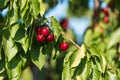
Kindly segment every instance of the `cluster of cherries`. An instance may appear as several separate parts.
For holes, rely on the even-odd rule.
[[[110,22],[109,15],[109,10],[113,10],[114,9],[114,5],[112,1],[113,0],[111,0],[104,9],[100,10],[102,9],[95,9],[94,11],[94,15],[93,19],[95,16],[95,20],[97,20],[98,22],[99,18],[99,13],[102,12],[103,12],[105,16],[104,15],[103,22],[105,23],[109,23]]]
[[[105,15],[105,18],[104,16],[103,20],[105,23],[109,23],[109,8],[107,7],[103,9],[103,11]]]
[[[46,42],[44,41],[50,42],[54,41],[54,34],[52,33],[51,32],[49,28],[47,27],[37,27],[36,29],[37,37],[36,38],[38,42],[42,43]],[[63,51],[67,50],[69,46],[67,42],[64,42],[59,45],[61,46],[59,46],[62,51]]]
[[[41,42],[42,43],[46,41],[50,42],[54,40],[54,34],[51,34],[49,28],[48,27],[44,27],[40,28],[42,27],[37,27],[36,31],[37,33],[37,41]]]

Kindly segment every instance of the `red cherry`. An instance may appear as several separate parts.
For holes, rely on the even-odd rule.
[[[63,51],[67,50],[69,45],[67,44],[69,43],[65,42],[60,44],[60,49]]]
[[[60,22],[60,24],[64,30],[67,30],[68,26],[68,19],[64,18],[66,19],[62,19]]]
[[[37,34],[41,34],[41,29],[42,28],[38,27],[36,29]]]
[[[106,17],[104,17],[103,21],[106,23],[110,22],[109,21],[109,19],[106,15]]]
[[[106,16],[109,16],[109,11],[108,7],[107,7],[103,9],[103,13],[104,12]]]
[[[38,34],[37,36],[37,40],[40,42],[44,42],[45,41],[45,37],[42,35]]]
[[[94,14],[95,16],[99,14],[99,11],[98,10],[94,10]]]
[[[52,41],[54,40],[54,35],[53,34],[49,34],[51,35],[47,36],[47,41],[51,42]]]
[[[114,6],[114,5],[113,1],[110,1],[107,6],[111,8],[115,7]]]
[[[46,27],[44,28],[42,28],[41,33],[44,34],[42,35],[46,37],[50,34],[50,30]]]

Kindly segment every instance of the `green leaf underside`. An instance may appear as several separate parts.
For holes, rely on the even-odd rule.
[[[41,70],[43,66],[44,66],[46,62],[47,54],[44,49],[44,47],[40,46],[40,44],[39,43],[35,43],[32,47],[30,53],[31,58],[33,63]],[[39,47],[36,47],[37,46]]]

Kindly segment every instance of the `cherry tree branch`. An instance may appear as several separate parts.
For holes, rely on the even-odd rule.
[[[66,37],[68,38],[66,39],[68,39],[78,48],[80,48],[80,46],[73,41],[69,36],[62,31],[61,30],[62,35]]]

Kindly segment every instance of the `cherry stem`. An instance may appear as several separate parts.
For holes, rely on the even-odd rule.
[[[78,48],[80,48],[80,46],[73,41],[69,36],[62,31],[61,30],[62,35],[66,37]]]

